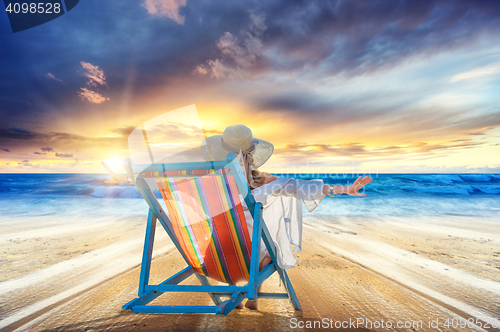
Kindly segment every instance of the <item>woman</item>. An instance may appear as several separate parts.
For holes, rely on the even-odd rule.
[[[263,203],[263,219],[276,246],[277,265],[286,270],[296,264],[296,260],[293,254],[301,251],[302,234],[302,202],[311,213],[326,195],[345,194],[362,197],[367,195],[358,192],[363,186],[371,182],[372,178],[367,176],[358,178],[354,183],[348,186],[339,186],[327,185],[321,180],[304,180],[278,177],[258,170],[272,155],[274,148],[272,144],[263,140],[254,138],[250,129],[242,125],[234,125],[226,128],[222,135],[215,135],[208,138],[202,144],[201,151],[204,158],[209,161],[224,160],[229,152],[236,153],[241,166],[256,201]],[[260,269],[268,265],[271,259],[262,240],[260,258]],[[248,228],[252,237],[253,219],[242,199]],[[245,306],[251,309],[257,309],[257,301],[247,301]]]

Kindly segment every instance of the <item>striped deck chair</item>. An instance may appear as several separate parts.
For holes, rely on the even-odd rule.
[[[300,305],[286,272],[276,264],[276,249],[262,218],[262,204],[255,201],[234,153],[229,153],[226,161],[167,164],[135,165],[129,160],[125,168],[149,206],[149,211],[139,283],[138,297],[123,307],[135,312],[170,313],[213,313],[226,315],[246,298],[253,300],[257,298],[273,298],[290,299],[295,309],[300,311]],[[188,265],[185,269],[173,275],[157,285],[149,285],[149,277],[154,237],[157,219],[168,234]],[[165,292],[206,292],[215,304],[211,306],[164,306],[146,305]],[[277,270],[287,293],[260,293],[256,289]],[[273,262],[259,272],[260,238],[264,241]],[[240,197],[244,197],[245,202],[253,218],[253,233],[250,237]],[[201,285],[178,285],[194,273]],[[151,189],[159,190],[164,201],[167,211],[163,209]],[[209,279],[229,285],[211,285]],[[246,282],[241,286],[234,285],[240,282]],[[230,297],[223,302],[220,297]]]

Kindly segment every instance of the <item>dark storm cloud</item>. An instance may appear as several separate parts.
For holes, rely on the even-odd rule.
[[[250,14],[263,17],[264,32],[259,41],[263,43],[263,50],[252,54],[257,56],[251,72],[245,75],[248,79],[260,72],[297,70],[308,69],[301,75],[313,75],[317,78],[342,73],[347,76],[357,75],[394,65],[410,57],[432,54],[474,43],[478,36],[493,35],[500,27],[500,3],[492,1],[392,1],[288,1],[252,3]],[[238,49],[240,58],[248,48],[240,44],[244,37],[239,35],[240,45],[236,42],[237,34],[244,32],[248,37],[252,37],[242,24],[235,24],[211,47],[211,53],[215,52],[218,56],[213,57],[196,68],[198,73],[207,74],[212,66],[214,77],[242,77],[241,72],[249,68],[226,68],[224,61],[231,60],[232,53],[220,45],[228,42],[228,34],[232,37],[231,50]]]
[[[349,74],[371,71],[382,66],[391,65],[408,57],[428,52],[436,53],[440,50],[447,49],[473,42],[476,37],[482,34],[494,34],[500,26],[500,3],[492,1],[394,1],[296,1],[287,6],[276,5],[267,11],[267,43],[277,45],[279,57],[274,58],[273,67],[284,69],[310,67],[322,65],[322,70],[328,69],[329,73],[342,72]]]

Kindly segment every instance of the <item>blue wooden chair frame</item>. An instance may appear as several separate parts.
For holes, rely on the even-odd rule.
[[[159,313],[212,313],[226,315],[246,298],[250,299],[263,298],[290,299],[295,310],[302,310],[286,271],[277,266],[276,249],[268,230],[262,218],[262,203],[256,203],[234,153],[229,153],[226,161],[221,161],[194,163],[187,163],[140,165],[134,165],[130,160],[126,161],[125,166],[130,178],[134,180],[136,186],[149,206],[149,211],[142,260],[138,293],[139,297],[124,305],[122,309],[128,309],[134,312]],[[201,170],[210,169],[217,170],[222,168],[229,168],[232,172],[238,187],[254,220],[253,229],[249,279],[248,283],[242,286],[230,285],[211,285],[206,277],[195,272],[184,255],[178,242],[168,217],[144,179],[143,172],[190,170]],[[157,219],[168,234],[188,265],[186,268],[167,279],[157,285],[149,285],[149,278],[156,225]],[[155,306],[146,305],[165,292],[204,292],[208,293],[215,305],[211,306]],[[286,289],[287,293],[264,293],[258,292],[258,287],[275,272],[277,271]],[[262,238],[272,259],[272,263],[259,272],[259,261],[261,238]],[[197,277],[201,285],[178,285],[193,274]],[[220,297],[231,297],[223,302]]]

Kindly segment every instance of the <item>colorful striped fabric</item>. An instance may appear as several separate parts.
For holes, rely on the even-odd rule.
[[[153,178],[165,176],[169,177],[178,176],[196,176],[216,174],[226,174],[231,171],[228,169],[218,169],[216,170],[212,169],[207,169],[203,170],[186,170],[172,171],[142,172],[143,177],[148,178]]]
[[[231,284],[242,281],[248,281],[251,251],[251,242],[239,193],[235,180],[228,170],[224,169],[223,171],[203,170],[203,172],[182,177],[177,174],[164,173],[155,178],[168,210],[170,219],[176,236],[185,255],[196,272],[216,280]],[[220,176],[210,176],[210,174],[217,174]]]

